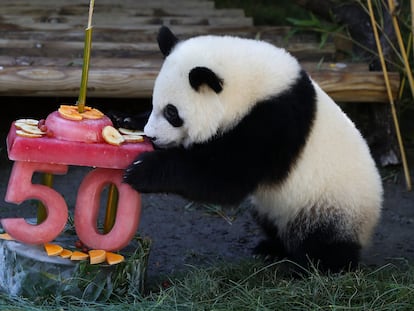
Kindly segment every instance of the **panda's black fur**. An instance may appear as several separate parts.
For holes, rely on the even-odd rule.
[[[125,170],[124,181],[141,193],[153,192],[176,193],[194,201],[218,204],[237,204],[259,189],[277,189],[283,186],[297,167],[314,126],[318,107],[318,96],[313,82],[304,70],[301,70],[293,83],[286,90],[259,100],[252,107],[234,126],[224,130],[218,130],[216,134],[206,140],[188,145],[164,146],[152,152],[142,154]],[[341,213],[341,207],[320,205],[317,200],[314,205],[299,210],[281,231],[271,213],[254,211],[256,218],[262,227],[266,237],[254,250],[256,254],[269,258],[288,258],[305,267],[310,261],[322,270],[339,271],[357,266],[361,247],[363,243],[359,241],[358,226],[364,226],[357,220],[343,233],[338,224],[347,223],[351,217],[345,212]],[[200,65],[193,68],[189,74],[189,83],[195,92],[202,92],[199,88],[205,85],[218,95],[226,88],[227,80],[209,68]],[[167,58],[180,41],[165,27],[161,27],[158,39],[161,50]],[[172,103],[168,103],[172,109],[163,108],[164,119],[175,118],[181,119],[180,112]],[[170,121],[171,129],[181,127],[186,121],[175,123]],[[122,118],[112,117],[122,127]],[[157,137],[153,134],[154,145],[157,146]],[[131,118],[125,119],[131,128]],[[293,192],[292,196],[302,194]]]
[[[142,192],[172,192],[182,195],[191,200],[221,204],[238,204],[261,183],[275,184],[283,181],[286,177],[305,143],[307,135],[311,126],[315,109],[315,94],[307,75],[302,71],[302,77],[291,90],[276,97],[257,103],[250,113],[235,127],[227,133],[213,137],[208,143],[198,143],[193,145],[188,149],[177,147],[145,154],[138,158],[147,164],[138,168],[133,165],[127,170],[124,180],[138,190]],[[265,131],[252,131],[252,129],[261,128],[263,124],[267,124]],[[278,149],[280,145],[284,146],[284,154],[280,153]],[[263,163],[266,165],[251,165],[251,163]],[[286,135],[274,135],[283,131]],[[274,144],[269,144],[269,140],[273,140]],[[277,120],[274,116],[281,116]]]

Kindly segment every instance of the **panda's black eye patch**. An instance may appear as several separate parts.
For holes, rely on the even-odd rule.
[[[174,105],[170,104],[169,104],[165,106],[163,110],[163,115],[168,122],[174,127],[178,127],[182,126],[184,122],[183,121],[180,117],[177,109]]]

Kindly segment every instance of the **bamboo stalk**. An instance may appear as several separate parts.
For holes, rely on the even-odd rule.
[[[39,201],[38,203],[37,214],[37,224],[41,224],[47,217],[47,212],[46,208],[43,203]],[[53,184],[53,175],[49,173],[44,173],[42,177],[42,184],[51,188]]]
[[[414,36],[414,0],[411,0],[411,35]],[[413,47],[412,51],[413,53],[413,59],[414,57],[414,39],[412,43]]]
[[[87,89],[89,68],[91,47],[92,43],[92,20],[94,4],[94,0],[90,0],[88,23],[86,30],[85,31],[84,50],[82,72],[82,76],[79,97],[77,103],[79,113],[84,112],[85,106]],[[104,221],[104,227],[103,229],[104,233],[108,233],[112,228],[115,222],[116,214],[117,210],[118,196],[118,191],[115,185],[111,184],[109,187],[107,202]]]
[[[371,0],[367,0],[368,2],[368,8],[374,35],[378,51],[383,72],[388,96],[391,108],[392,115],[395,127],[397,139],[399,144],[402,161],[406,182],[407,190],[410,191],[411,189],[411,179],[408,167],[406,158],[405,151],[402,139],[397,115],[394,100],[392,94],[388,73],[382,49],[381,43],[379,37],[377,27],[377,23],[374,14]]]
[[[398,97],[400,99],[402,98],[404,89],[405,89],[405,84],[407,79],[406,76],[403,76],[401,81],[400,86]],[[412,32],[409,36],[407,44],[406,53],[408,56],[411,52],[411,48],[413,37],[413,35]]]
[[[409,62],[405,48],[405,45],[403,41],[398,21],[397,16],[395,13],[395,4],[394,0],[388,0],[389,8],[392,19],[394,30],[396,34],[397,39],[399,46],[400,52],[403,59],[405,70],[413,97],[414,97],[414,81]]]
[[[112,183],[109,187],[108,192],[107,202],[104,221],[103,228],[103,233],[107,234],[106,233],[110,232],[115,222],[116,212],[117,214],[117,207],[118,199],[119,195],[117,187],[113,184]]]
[[[81,113],[84,112],[86,99],[87,88],[88,82],[89,64],[92,40],[92,19],[94,3],[94,0],[90,1],[89,11],[88,24],[85,30],[84,51],[83,59],[82,74],[80,89],[79,95],[77,103],[78,107],[78,111]]]

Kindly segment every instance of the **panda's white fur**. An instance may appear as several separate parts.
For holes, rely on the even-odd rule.
[[[290,57],[285,50],[276,48],[272,45],[263,41],[246,40],[241,38],[226,36],[221,37],[211,36],[200,36],[178,43],[174,50],[166,59],[155,82],[153,94],[153,111],[145,127],[145,131],[148,136],[156,136],[159,144],[189,145],[193,143],[198,143],[208,140],[219,131],[226,131],[239,121],[246,114],[257,101],[281,92],[289,87],[294,81],[301,69],[295,58]],[[197,65],[215,69],[217,75],[224,78],[225,87],[219,95],[206,88],[202,97],[197,93],[177,88],[177,84],[191,89],[188,83],[188,72]],[[179,103],[180,116],[187,121],[183,128],[174,128],[163,118],[161,110],[168,102]],[[255,85],[255,88],[246,88],[245,85]],[[263,60],[274,59],[272,64]],[[208,55],[204,57],[199,57],[208,51]],[[233,72],[236,67],[238,72]]]
[[[160,149],[140,156],[126,171],[124,180],[140,192],[175,192],[191,199],[217,203],[234,203],[250,196],[257,218],[269,238],[258,245],[257,252],[263,255],[284,256],[305,265],[305,258],[320,260],[324,269],[337,271],[348,266],[355,267],[359,257],[359,250],[368,244],[380,217],[383,193],[381,179],[367,144],[353,123],[321,88],[305,74],[297,60],[284,50],[265,42],[228,36],[202,36],[180,41],[165,26],[160,30],[159,41],[161,50],[166,57],[154,86],[152,111],[144,131]],[[288,115],[277,115],[278,107]],[[173,109],[166,114],[166,105]],[[256,120],[259,116],[264,120]]]
[[[318,214],[326,214],[329,209],[337,208],[339,212],[345,214],[344,220],[350,220],[336,224],[344,229],[339,232],[347,232],[355,231],[362,246],[367,245],[380,216],[380,209],[382,205],[382,183],[367,145],[353,124],[322,90],[316,85],[318,100],[318,108],[313,128],[305,147],[294,169],[290,172],[289,177],[281,186],[276,189],[267,186],[261,187],[254,193],[253,200],[260,213],[268,215],[281,229],[286,227],[289,221],[305,209],[312,217],[307,218],[311,227],[311,222],[318,219]]]

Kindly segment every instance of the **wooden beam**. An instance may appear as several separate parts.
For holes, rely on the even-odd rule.
[[[33,96],[76,97],[80,86],[81,70],[80,66],[73,67],[69,66],[42,66],[4,66],[0,71],[0,96]],[[96,68],[91,67],[89,75],[88,96],[93,97],[116,98],[136,98],[151,97],[153,84],[160,68],[154,64],[150,67],[128,68],[122,67],[104,66]],[[388,99],[384,83],[382,72],[330,70],[310,69],[309,72],[312,78],[335,100],[341,102],[382,102],[387,103]],[[394,97],[397,96],[400,79],[398,73],[390,73]],[[307,63],[307,67],[312,67]]]

